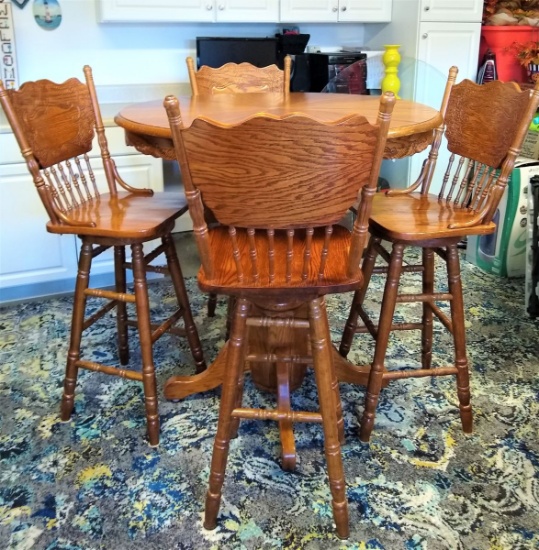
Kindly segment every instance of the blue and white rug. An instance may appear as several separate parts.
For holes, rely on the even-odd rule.
[[[162,387],[168,376],[194,372],[185,341],[169,334],[156,343],[155,354],[160,392],[161,444],[154,450],[146,444],[142,388],[139,383],[85,371],[79,375],[75,413],[70,423],[60,423],[59,409],[73,300],[67,297],[0,308],[0,548],[25,549],[280,549],[465,549],[514,550],[539,548],[539,324],[529,319],[523,305],[523,281],[493,278],[463,261],[463,270],[475,429],[470,437],[461,432],[454,378],[412,379],[392,382],[382,393],[370,445],[358,442],[358,421],[363,410],[364,388],[342,383],[341,392],[345,418],[346,443],[342,449],[349,501],[351,534],[348,541],[339,541],[334,530],[323,448],[322,426],[315,424],[295,424],[298,464],[294,473],[281,471],[279,434],[274,423],[242,421],[238,437],[232,443],[217,530],[210,532],[202,528],[202,516],[219,401],[217,390],[169,403],[162,398]],[[188,279],[188,290],[207,361],[211,361],[224,343],[226,302],[220,301],[215,319],[206,317],[206,297],[198,292],[195,279]],[[86,343],[87,357],[115,363],[115,321],[109,315],[87,332]],[[419,362],[420,334],[411,332],[392,336],[387,367]],[[334,342],[338,343],[352,295],[327,298]],[[157,315],[174,309],[174,298],[168,281],[151,282],[151,301]],[[309,372],[303,386],[293,394],[293,408],[318,409],[313,375]],[[435,322],[435,365],[451,361],[451,337]],[[368,363],[373,349],[369,335],[356,336],[350,358],[359,364]],[[256,389],[247,379],[244,402],[264,407],[273,405],[272,396]],[[130,338],[133,365],[139,359],[136,333]],[[398,311],[406,318],[419,311],[416,306],[402,305]],[[376,281],[369,295],[379,299],[382,285]]]

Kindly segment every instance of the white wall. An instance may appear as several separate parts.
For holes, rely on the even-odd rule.
[[[91,65],[97,85],[112,85],[184,82],[188,79],[184,61],[186,56],[194,54],[195,36],[250,36],[257,37],[272,36],[283,29],[281,24],[202,24],[182,23],[160,24],[127,24],[97,23],[97,0],[59,0],[62,11],[62,22],[56,30],[49,31],[41,28],[34,21],[31,2],[22,10],[12,5],[19,82],[44,78],[59,82],[71,77],[81,75],[83,64]],[[300,24],[301,32],[312,34],[309,44],[322,46],[361,45],[364,38],[364,26],[360,24]]]

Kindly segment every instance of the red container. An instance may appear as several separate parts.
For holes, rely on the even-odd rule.
[[[523,43],[532,40],[539,40],[539,27],[525,26],[482,26],[481,35],[479,65],[481,65],[485,52],[489,49],[496,55],[496,66],[499,80],[504,81],[515,81],[520,83],[528,81],[526,68],[519,64],[514,53],[507,50],[513,42],[519,42]]]

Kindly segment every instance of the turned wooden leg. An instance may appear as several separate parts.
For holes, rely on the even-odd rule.
[[[159,422],[157,398],[157,388],[153,355],[150,319],[150,310],[146,278],[145,263],[142,244],[132,244],[132,264],[133,268],[135,301],[137,317],[137,323],[139,335],[142,360],[142,377],[144,392],[148,436],[150,445],[155,446],[159,444]]]
[[[238,381],[236,393],[236,399],[235,408],[241,408],[243,399],[244,387],[244,371],[242,371],[240,377]],[[233,439],[238,436],[238,431],[239,427],[240,419],[239,417],[233,417],[230,424],[230,438]]]
[[[360,440],[368,443],[373,428],[376,409],[379,396],[382,387],[385,359],[395,308],[403,259],[404,244],[397,243],[393,245],[384,292],[382,303],[378,330],[373,361],[370,372],[365,401],[365,406],[360,429]]]
[[[229,338],[231,327],[234,315],[235,300],[236,300],[234,296],[229,296],[227,306],[226,332],[225,336],[225,340],[228,340]]]
[[[294,470],[296,466],[296,451],[293,428],[293,422],[288,419],[279,421],[279,428],[281,443],[281,450],[282,468],[289,471]],[[289,363],[277,362],[276,365],[277,389],[277,411],[285,413],[291,413]]]
[[[332,501],[333,514],[338,536],[343,540],[349,537],[349,526],[348,505],[339,437],[336,394],[332,386],[334,374],[329,327],[324,297],[313,300],[309,304],[310,329],[314,371],[319,397],[321,415],[324,434],[325,450]]]
[[[452,295],[451,308],[451,313],[453,332],[453,336],[455,351],[455,365],[458,371],[456,376],[457,380],[457,390],[462,427],[465,433],[472,433],[473,429],[473,418],[470,400],[469,374],[466,350],[465,321],[461,278],[460,271],[460,264],[457,246],[456,244],[447,247],[447,258],[448,280],[449,291]]]
[[[351,347],[353,339],[357,329],[358,319],[370,281],[376,260],[378,254],[374,245],[380,242],[380,239],[371,236],[365,254],[362,265],[363,279],[362,286],[354,294],[353,300],[348,319],[344,328],[339,350],[340,356],[347,357]]]
[[[208,296],[207,313],[208,317],[214,317],[217,303],[217,295],[211,292]]]
[[[204,529],[215,529],[219,509],[228,455],[231,431],[232,417],[232,412],[237,401],[237,395],[238,383],[244,367],[246,345],[246,323],[250,304],[244,299],[238,299],[235,309],[234,320],[228,345],[227,361],[221,397],[218,423],[212,456],[208,490],[206,496],[205,508]]]
[[[116,311],[118,350],[119,359],[121,365],[127,365],[129,361],[127,311],[126,302],[122,300],[117,300]],[[126,292],[125,246],[115,246],[114,249],[115,288],[116,292],[123,294],[127,293]]]
[[[422,349],[421,354],[422,368],[427,369],[431,368],[432,362],[433,328],[433,311],[429,302],[424,301],[423,304],[422,327]],[[423,260],[422,258],[423,267],[422,290],[423,294],[432,294],[434,291],[434,253],[432,249],[424,248],[422,252]]]
[[[167,234],[162,239],[165,246],[165,253],[167,260],[167,264],[179,306],[182,308],[182,314],[187,338],[191,353],[195,362],[195,368],[197,373],[204,371],[206,366],[201,344],[196,326],[194,322],[186,289],[184,280],[173,239],[171,235]]]
[[[72,316],[70,341],[67,361],[64,382],[64,389],[61,404],[61,421],[67,421],[70,419],[74,405],[74,397],[78,371],[76,364],[80,357],[81,342],[83,329],[86,304],[86,298],[85,291],[88,287],[92,258],[92,244],[87,242],[83,241],[81,248],[75,289],[73,311]]]

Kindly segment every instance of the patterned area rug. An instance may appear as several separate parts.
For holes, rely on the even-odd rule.
[[[220,393],[214,390],[176,402],[160,401],[161,445],[155,450],[146,445],[142,390],[138,383],[85,371],[80,376],[74,417],[67,423],[59,422],[59,408],[72,302],[69,297],[0,308],[0,547],[16,549],[259,549],[282,548],[307,549],[347,548],[364,549],[539,549],[539,326],[524,313],[522,280],[495,279],[463,261],[475,429],[470,437],[461,432],[454,378],[412,379],[392,382],[382,393],[370,445],[358,442],[358,418],[363,410],[364,388],[342,383],[341,392],[345,417],[346,441],[343,452],[350,512],[351,537],[341,542],[334,532],[320,424],[295,424],[298,464],[294,473],[281,471],[279,435],[274,423],[243,421],[232,444],[217,530],[205,531],[201,522]],[[205,316],[206,298],[198,292],[195,279],[188,279],[188,289],[207,360],[213,359],[224,342],[225,302],[220,301],[215,319]],[[193,365],[183,339],[167,334],[156,345],[159,388],[171,374],[191,374]],[[87,340],[88,357],[115,362],[115,322],[108,316],[90,330]],[[419,361],[419,334],[401,333],[391,338],[388,367]],[[334,342],[338,342],[352,296],[329,297],[328,303]],[[163,280],[151,283],[151,300],[157,316],[174,308],[174,300],[169,283]],[[293,407],[317,410],[316,389],[311,371],[300,389],[293,394]],[[450,339],[441,325],[435,324],[435,365],[450,361]],[[350,357],[359,364],[368,362],[373,348],[368,335],[357,336]],[[256,389],[247,379],[245,403],[270,407],[274,399]],[[400,306],[400,315],[409,319],[416,306]],[[133,365],[138,361],[137,337],[131,340]],[[370,296],[379,298],[381,286],[376,283]]]

